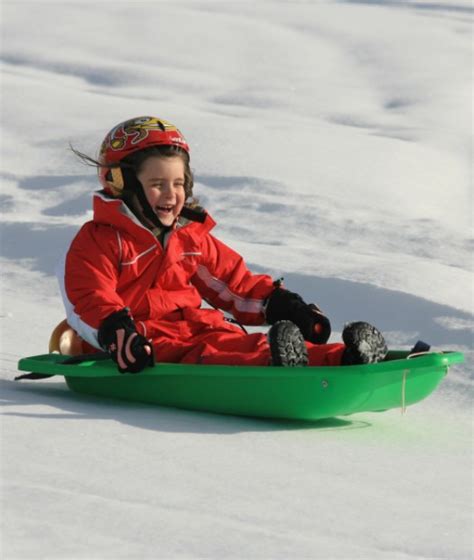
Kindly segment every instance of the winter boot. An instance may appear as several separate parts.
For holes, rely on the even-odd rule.
[[[275,323],[270,329],[268,333],[268,338],[270,346],[272,363],[273,366],[285,366],[289,367],[304,366],[308,365],[308,353],[305,341],[299,328],[293,322],[286,320],[282,320]]]
[[[350,365],[375,363],[384,360],[388,350],[383,335],[373,326],[365,322],[354,322],[346,325],[342,334],[342,338],[346,346],[342,359],[341,365]]]

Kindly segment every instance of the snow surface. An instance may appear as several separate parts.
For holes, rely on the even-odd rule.
[[[472,357],[473,313],[471,140],[472,54],[472,3],[467,0],[360,0],[228,2],[195,1],[155,2],[22,2],[2,2],[2,183],[1,265],[2,511],[1,557],[6,559],[219,558],[322,559],[472,558]],[[285,277],[286,286],[317,302],[332,319],[337,341],[345,321],[365,319],[382,328],[392,348],[408,348],[419,338],[438,348],[465,351],[467,363],[454,367],[435,394],[402,414],[397,410],[310,423],[269,421],[204,414],[76,396],[61,381],[13,382],[18,357],[45,352],[50,331],[64,315],[53,271],[58,257],[90,213],[91,192],[97,188],[95,175],[72,156],[67,144],[94,155],[104,134],[120,120],[144,114],[158,115],[178,125],[191,143],[197,195],[218,221],[217,236],[244,254],[252,269]]]

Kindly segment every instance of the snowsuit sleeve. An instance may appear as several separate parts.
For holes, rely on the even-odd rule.
[[[120,255],[120,244],[115,230],[111,227],[90,222],[83,226],[72,242],[66,255],[63,268],[59,267],[58,272],[58,277],[69,324],[82,338],[97,348],[100,348],[97,339],[97,330],[102,320],[113,312],[123,308],[125,304],[116,291],[119,271]]]
[[[208,233],[203,243],[200,263],[194,276],[192,282],[198,290],[203,298],[218,308],[231,313],[239,322],[249,325],[260,325],[265,323],[264,306],[267,298],[274,289],[273,280],[270,276],[251,273],[240,255],[229,247]]]

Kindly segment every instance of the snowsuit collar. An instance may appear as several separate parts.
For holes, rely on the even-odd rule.
[[[103,191],[98,191],[94,193],[93,204],[93,222],[112,226],[122,232],[126,232],[133,236],[135,239],[149,243],[151,238],[158,242],[156,233],[145,227],[124,202],[123,200],[109,196]],[[177,231],[184,231],[190,229],[193,235],[205,235],[217,224],[205,210],[191,208],[185,206],[182,211],[174,228],[170,233]]]

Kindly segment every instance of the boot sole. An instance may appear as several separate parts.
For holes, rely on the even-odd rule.
[[[268,334],[268,338],[270,346],[272,361],[272,365],[277,366],[292,367],[307,366],[309,361],[307,348],[302,334],[298,327],[290,321],[279,321],[272,326]]]
[[[367,364],[374,363],[384,360],[388,350],[383,336],[376,328],[369,324],[364,322],[355,322],[346,326],[342,334],[342,339],[346,346],[346,352],[350,362],[354,364]]]

